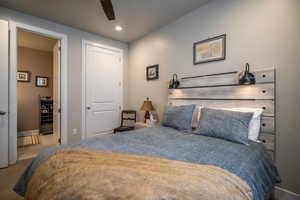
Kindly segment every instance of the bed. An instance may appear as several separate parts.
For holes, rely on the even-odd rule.
[[[30,165],[19,180],[14,189],[19,195],[25,196],[27,185],[36,169],[42,162],[46,160],[52,155],[62,149],[71,148],[89,149],[128,154],[143,155],[200,164],[213,165],[227,170],[241,177],[251,187],[253,194],[255,200],[263,200],[272,191],[274,184],[280,180],[276,169],[269,155],[262,144],[251,142],[249,146],[235,143],[220,139],[181,132],[167,127],[157,126],[157,127],[141,129],[134,131],[115,135],[113,134],[100,136],[69,145],[64,145],[41,153]]]
[[[102,135],[75,143],[47,150],[36,157],[20,178],[14,188],[15,192],[30,199],[66,199],[71,195],[73,199],[146,199],[199,199],[203,200],[214,199],[245,199],[264,200],[269,198],[275,184],[281,181],[273,160],[274,158],[275,134],[269,134],[274,132],[275,117],[274,106],[274,83],[270,83],[269,76],[274,79],[274,71],[256,72],[256,75],[263,78],[261,85],[247,87],[247,93],[243,86],[228,84],[216,85],[215,81],[220,81],[220,78],[213,78],[213,85],[206,87],[187,87],[182,91],[169,91],[169,104],[177,105],[197,103],[203,105],[218,107],[241,107],[246,106],[264,108],[261,132],[266,132],[272,137],[263,137],[261,143],[249,140],[246,145],[214,137],[205,136],[191,131],[183,131],[164,126],[140,129],[120,134],[112,134]],[[60,177],[52,178],[61,171],[65,171],[64,180]],[[232,81],[233,77],[229,78],[221,77],[222,81]],[[90,197],[91,186],[96,196]],[[42,198],[38,195],[49,193],[49,196]],[[113,193],[119,194],[119,196],[106,196]],[[54,189],[51,185],[61,184]],[[150,186],[146,189],[142,189],[145,185]],[[83,174],[89,170],[91,174]],[[114,188],[114,184],[118,185],[118,189]],[[205,83],[212,83],[205,79]],[[162,192],[162,195],[153,194]],[[66,184],[71,180],[71,185]],[[162,184],[168,182],[174,184]],[[134,176],[129,177],[132,172]],[[79,181],[81,185],[76,186]],[[47,187],[47,191],[42,189]],[[54,194],[57,198],[52,198]],[[72,168],[68,166],[77,166]]]

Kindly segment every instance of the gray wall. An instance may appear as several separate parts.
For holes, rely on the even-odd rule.
[[[76,29],[63,25],[55,23],[39,18],[23,14],[19,12],[14,11],[4,8],[0,7],[0,18],[39,27],[65,34],[68,36],[68,112],[68,142],[79,140],[81,137],[81,80],[82,75],[81,70],[82,39],[86,39],[89,40],[106,45],[109,45],[114,47],[123,49],[124,53],[124,105],[126,108],[127,102],[127,73],[128,51],[128,45],[124,43],[105,38],[94,34],[89,33]],[[72,129],[77,129],[78,133],[75,135],[72,134]]]
[[[146,97],[151,98],[161,118],[164,106],[167,101],[167,93],[168,81],[173,73],[190,75],[223,72],[234,70],[241,70],[244,64],[248,62],[257,69],[276,66],[277,72],[277,88],[276,92],[277,104],[277,165],[283,180],[282,187],[300,194],[300,131],[300,103],[300,28],[300,0],[253,0],[249,1],[231,0],[213,0],[187,15],[131,44],[129,48],[129,104],[132,109],[138,110]],[[204,64],[193,66],[192,61],[192,43],[198,41],[227,32],[228,38],[227,57],[225,61]],[[146,81],[145,74],[145,67],[154,64],[160,64],[160,79],[156,81]],[[139,112],[139,118],[142,119],[143,113]]]

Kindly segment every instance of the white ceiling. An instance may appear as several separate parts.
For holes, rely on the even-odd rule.
[[[55,44],[56,44],[57,40],[56,39],[48,38],[48,37],[33,33],[25,31],[18,31],[18,46],[23,47],[30,48],[38,50],[47,51],[52,52]]]
[[[199,7],[209,0],[112,0],[116,15],[116,21],[108,21],[98,0],[0,0],[0,6],[6,7],[12,9],[43,18],[94,33],[125,42],[130,42],[139,38],[165,25]],[[115,25],[120,25],[124,28],[122,32],[118,32],[114,29]]]

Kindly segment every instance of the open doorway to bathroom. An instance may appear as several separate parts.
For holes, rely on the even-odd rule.
[[[61,140],[60,127],[60,62],[61,64],[60,40],[20,29],[18,29],[17,38],[18,47],[17,52],[17,67],[18,65],[17,74],[17,129],[18,127],[17,144],[18,160],[28,159],[34,157],[40,152],[46,149],[57,146],[59,145]]]

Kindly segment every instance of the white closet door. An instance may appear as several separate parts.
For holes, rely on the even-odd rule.
[[[86,50],[86,133],[87,137],[91,137],[100,134],[112,132],[114,128],[118,127],[120,122],[121,96],[122,91],[121,84],[122,77],[121,60],[121,56],[118,52],[108,49],[96,46],[87,45]]]
[[[3,168],[8,166],[8,147],[9,143],[8,138],[8,76],[9,78],[8,63],[9,38],[8,33],[8,22],[3,20],[0,20],[0,168]]]

